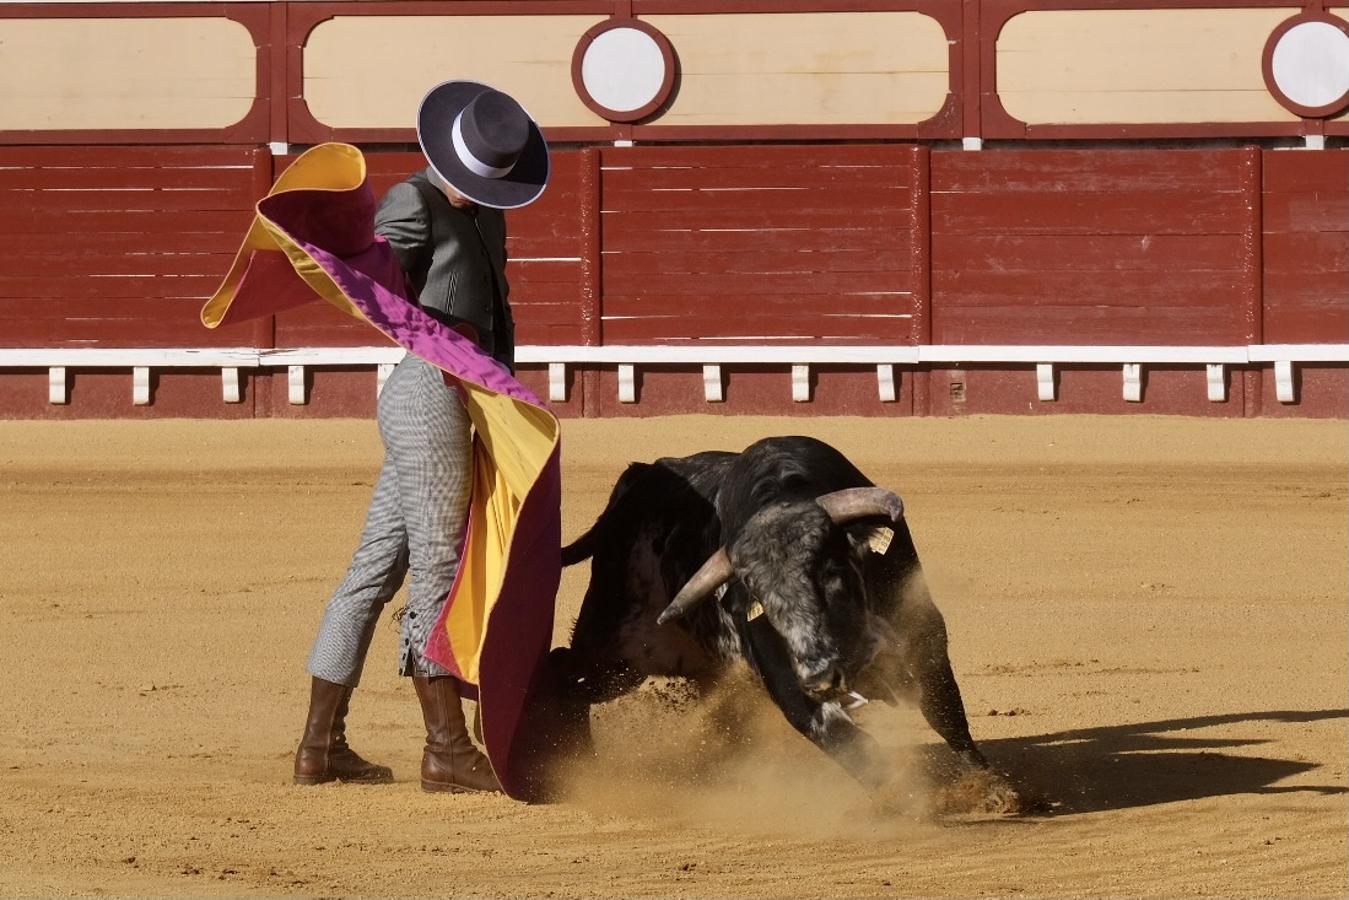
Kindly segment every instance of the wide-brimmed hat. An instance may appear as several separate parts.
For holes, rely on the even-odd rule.
[[[478,82],[457,80],[440,84],[427,93],[420,105],[417,126],[419,143],[433,170],[458,193],[484,206],[506,209],[521,207],[535,201],[547,185],[550,169],[547,145],[537,124],[511,96]]]

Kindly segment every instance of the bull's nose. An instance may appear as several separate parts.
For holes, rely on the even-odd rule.
[[[846,680],[842,670],[836,667],[831,667],[826,673],[814,679],[806,685],[807,692],[817,699],[827,699],[835,697],[847,692]]]

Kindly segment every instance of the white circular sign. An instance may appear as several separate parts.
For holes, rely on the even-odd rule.
[[[1281,92],[1290,100],[1302,106],[1312,108],[1324,107],[1341,99],[1349,90],[1349,36],[1329,22],[1311,21],[1295,25],[1279,38],[1272,53],[1271,65],[1273,80]]]
[[[585,50],[581,68],[581,79],[586,91],[597,104],[615,112],[629,112],[640,109],[657,98],[666,76],[666,63],[660,47],[650,35],[636,28],[616,27],[598,34]]]

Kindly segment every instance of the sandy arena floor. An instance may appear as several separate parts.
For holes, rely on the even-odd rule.
[[[574,537],[591,521],[626,462],[713,447],[736,449],[767,433],[811,433],[834,442],[875,479],[901,492],[936,600],[944,611],[974,736],[1001,769],[1054,803],[1047,813],[1020,817],[923,817],[936,738],[912,710],[863,710],[913,780],[909,812],[881,813],[826,759],[774,717],[752,709],[752,749],[718,747],[703,712],[675,712],[652,688],[596,712],[603,768],[578,772],[569,802],[531,807],[498,797],[426,796],[417,787],[421,721],[410,687],[393,675],[395,626],[381,626],[349,725],[357,750],[395,768],[392,787],[292,787],[289,767],[308,697],[304,661],[324,600],[343,572],[362,520],[380,453],[372,422],[0,423],[0,895],[647,897],[1268,897],[1346,896],[1348,726],[1346,423],[1078,417],[945,420],[719,419],[698,417],[564,424],[564,534]],[[569,569],[560,596],[559,635],[571,622],[587,573]]]

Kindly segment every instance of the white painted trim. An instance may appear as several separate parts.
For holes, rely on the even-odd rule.
[[[548,366],[549,386],[549,401],[554,402],[564,402],[567,398],[566,375],[566,363],[550,362]]]
[[[1228,396],[1228,372],[1223,363],[1209,363],[1205,368],[1209,385],[1209,399],[1215,403],[1227,402]]]
[[[793,402],[807,402],[811,400],[810,381],[810,366],[805,364],[795,364],[791,366],[792,398]]]
[[[517,348],[516,359],[519,364],[733,365],[738,364],[783,364],[916,365],[922,363],[1195,364],[1239,364],[1285,360],[1295,362],[1349,362],[1349,344],[1276,344],[1239,346],[922,345],[862,346],[774,345],[741,345],[700,342],[688,345],[524,346]],[[77,368],[278,367],[292,365],[364,365],[397,364],[407,353],[399,346],[320,347],[259,350],[252,348],[42,348],[0,349],[0,368]]]
[[[877,364],[878,395],[880,402],[897,402],[899,389],[899,380],[896,374],[894,365],[887,363]]]
[[[69,398],[66,367],[62,366],[51,366],[48,371],[49,404],[64,405],[69,402]]]
[[[534,364],[555,362],[601,364],[686,365],[767,364],[918,364],[920,348],[913,346],[730,345],[698,342],[687,345],[523,346],[516,348],[516,364]]]
[[[722,369],[721,365],[704,365],[702,369],[704,389],[704,398],[706,402],[724,402],[725,396]]]
[[[396,366],[396,363],[388,363],[387,362],[377,364],[376,397],[378,398],[382,392],[387,381]]]
[[[1225,402],[1227,398],[1227,382],[1224,364],[1206,364],[1207,392],[1208,399],[1213,402]]]
[[[408,352],[399,346],[383,347],[345,347],[291,348],[256,351],[257,365],[267,367],[321,365],[365,365],[398,364]]]
[[[213,368],[228,366],[239,367],[257,367],[259,363],[259,351],[254,348],[40,348],[0,349],[0,368],[16,368],[64,366],[74,368],[194,367]]]
[[[1279,402],[1284,403],[1295,403],[1296,396],[1292,362],[1285,359],[1274,360],[1274,368],[1276,384],[1276,395]]]
[[[636,403],[635,375],[635,366],[630,364],[619,364],[618,369],[618,398],[621,403]]]
[[[1124,364],[1123,369],[1123,400],[1130,402],[1142,402],[1142,368],[1140,364]]]
[[[1011,363],[1141,364],[1176,363],[1246,363],[1248,347],[1243,346],[1145,346],[1113,345],[1091,346],[1053,345],[924,345],[917,348],[920,363]]]
[[[1037,397],[1042,402],[1056,401],[1054,365],[1049,363],[1036,363]]]
[[[899,396],[897,366],[950,363],[1025,364],[1036,366],[1037,394],[1041,401],[1055,400],[1054,365],[1123,365],[1125,400],[1140,401],[1143,365],[1204,365],[1209,400],[1223,403],[1228,393],[1225,366],[1273,362],[1279,401],[1295,403],[1294,364],[1349,363],[1349,344],[1269,344],[1242,346],[911,345],[875,346],[753,345],[692,342],[672,345],[526,346],[517,348],[517,361],[524,365],[548,365],[550,401],[566,400],[566,365],[617,365],[620,402],[636,403],[637,366],[703,366],[705,400],[719,403],[725,398],[725,366],[741,364],[791,366],[793,402],[810,401],[809,369],[811,365],[875,365],[880,402],[892,402]],[[406,351],[396,345],[371,347],[225,348],[0,348],[0,368],[47,368],[49,403],[69,403],[68,368],[126,368],[133,373],[133,404],[150,404],[150,370],[169,368],[220,368],[224,403],[240,403],[239,368],[288,367],[288,394],[291,404],[307,404],[304,370],[307,366],[378,366],[377,392]]]
[[[225,403],[238,403],[242,401],[242,393],[238,367],[229,366],[221,368],[222,386],[222,398]]]
[[[150,368],[145,366],[138,366],[133,368],[133,382],[132,399],[133,405],[149,405],[151,397],[150,386]]]
[[[305,365],[288,365],[287,379],[288,383],[288,402],[293,405],[305,405],[307,401],[305,386]]]
[[[1249,346],[1248,360],[1252,362],[1266,362],[1282,360],[1294,362],[1349,362],[1349,344],[1266,344]]]

